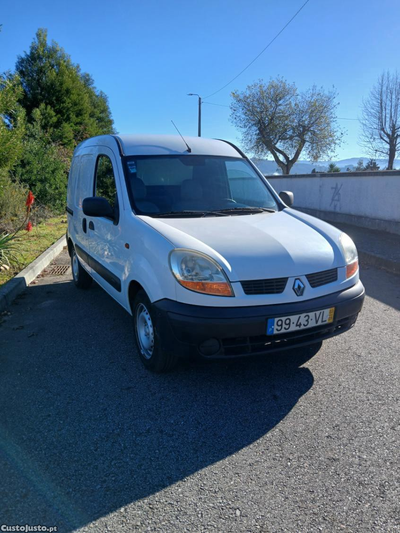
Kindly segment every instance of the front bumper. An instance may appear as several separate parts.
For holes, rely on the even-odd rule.
[[[156,316],[158,334],[164,349],[180,356],[198,355],[209,358],[222,358],[267,353],[315,343],[345,332],[353,326],[362,307],[365,295],[364,287],[360,281],[349,289],[310,300],[285,304],[226,308],[196,306],[165,299],[153,303]],[[329,308],[335,306],[335,315],[332,323],[303,330],[271,336],[266,335],[268,318],[299,314]]]

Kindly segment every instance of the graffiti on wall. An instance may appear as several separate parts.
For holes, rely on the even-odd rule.
[[[341,191],[343,184],[340,184],[336,183],[335,186],[331,187],[332,193],[332,195],[330,204],[331,208],[333,205],[333,209],[336,210],[339,205],[340,207],[341,199]]]

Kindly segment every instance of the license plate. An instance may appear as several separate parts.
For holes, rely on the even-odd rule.
[[[267,335],[276,335],[310,328],[326,324],[333,322],[335,309],[333,306],[332,308],[294,315],[286,316],[287,317],[272,318],[268,319],[267,328]]]

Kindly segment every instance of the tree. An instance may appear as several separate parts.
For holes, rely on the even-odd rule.
[[[45,131],[43,127],[48,117],[44,118],[39,109],[35,109],[32,114],[32,118],[33,122],[27,126],[27,134],[24,140],[23,151],[21,159],[19,164],[15,170],[15,174],[20,182],[27,185],[31,191],[33,190],[38,201],[43,204],[50,207],[53,211],[58,212],[64,211],[67,188],[67,175],[70,159],[68,150],[59,144],[55,143],[51,140],[51,133]],[[41,106],[41,110],[46,110],[45,106]]]
[[[19,224],[24,212],[26,194],[27,192],[24,187],[11,179],[10,173],[15,168],[19,161],[23,150],[23,137],[25,133],[25,112],[18,102],[22,93],[22,89],[18,77],[14,76],[9,73],[0,75],[0,235],[4,232],[12,232]]]
[[[330,163],[328,167],[327,173],[328,172],[336,173],[341,171],[339,167],[334,163]]]
[[[388,164],[387,169],[392,170],[395,157],[400,147],[400,78],[398,73],[384,72],[379,78],[377,82],[371,90],[368,98],[363,101],[362,116],[361,123],[362,129],[361,142],[371,155],[380,155],[388,158]]]
[[[363,159],[360,158],[357,163],[355,170],[358,171],[364,171],[365,169]]]
[[[12,177],[32,189],[39,202],[56,211],[65,209],[65,201],[68,169],[73,150],[78,143],[89,137],[113,132],[113,122],[105,93],[95,89],[93,80],[89,74],[81,72],[79,65],[74,64],[68,54],[55,42],[47,43],[47,30],[39,29],[28,52],[19,57],[16,64],[16,74],[13,79],[15,84],[14,94],[18,109],[22,109],[26,117],[23,135],[20,135],[18,142],[8,143],[14,147],[18,147],[18,154],[14,159],[15,165]],[[8,112],[6,127],[8,135],[15,130],[16,120],[16,112]],[[0,142],[0,166],[2,154],[2,146],[7,144]],[[0,99],[5,92],[0,84]],[[0,123],[0,137],[3,131]]]
[[[18,102],[22,94],[22,89],[19,78],[8,73],[0,76],[0,169],[7,170],[13,167],[16,163],[22,151],[22,140],[25,130],[25,112]]]
[[[364,170],[369,171],[376,171],[380,170],[380,168],[375,159],[370,159],[367,163],[364,168]]]
[[[325,156],[329,156],[341,142],[342,134],[336,124],[335,112],[337,105],[335,91],[325,92],[315,86],[300,94],[295,85],[289,83],[281,78],[266,83],[261,80],[247,87],[244,92],[232,92],[231,115],[231,122],[242,131],[242,141],[246,149],[260,156],[265,156],[269,152],[284,174],[288,174],[300,155],[304,151],[312,161],[316,161]]]
[[[16,70],[21,80],[23,91],[21,102],[26,111],[29,122],[34,121],[33,112],[41,106],[46,106],[51,120],[52,140],[72,149],[81,141],[92,136],[113,132],[113,122],[105,94],[97,91],[89,74],[81,72],[79,65],[73,64],[68,54],[55,42],[48,44],[47,39],[47,30],[39,29],[29,51],[17,59]],[[42,125],[44,129],[48,130],[44,114]]]

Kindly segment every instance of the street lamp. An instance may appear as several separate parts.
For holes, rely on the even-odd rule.
[[[198,137],[201,137],[201,110],[202,100],[200,96],[196,93],[188,93],[188,96],[197,96],[198,98]]]

